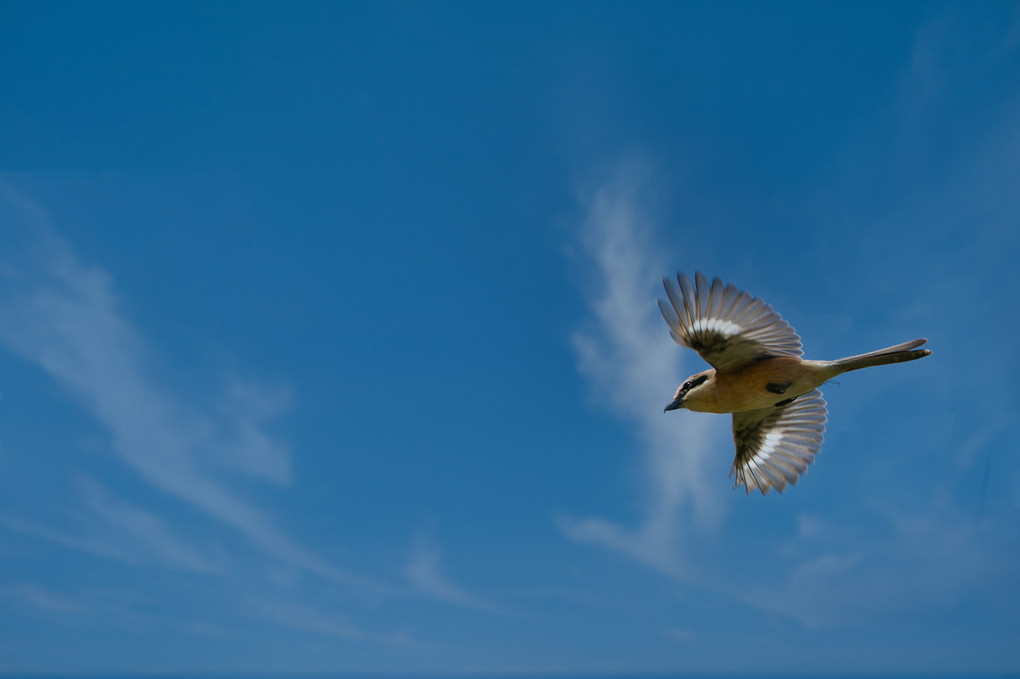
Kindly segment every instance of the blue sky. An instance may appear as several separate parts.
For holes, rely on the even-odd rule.
[[[649,672],[996,672],[1020,670],[1020,466],[1011,432],[1020,398],[1016,344],[1020,282],[1020,14],[1015,3],[127,3],[0,3],[0,531],[0,672]],[[682,378],[703,368],[698,356],[673,344],[656,308],[662,276],[702,269],[769,301],[800,332],[809,358],[834,358],[928,336],[932,359],[848,375],[824,389],[830,412],[825,446],[806,476],[784,495],[746,496],[727,479],[733,453],[728,417],[661,411]]]

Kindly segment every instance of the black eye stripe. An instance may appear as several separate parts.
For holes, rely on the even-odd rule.
[[[696,378],[691,380],[687,380],[681,387],[681,391],[684,393],[688,392],[691,389],[703,383],[708,379],[708,375],[701,375]]]

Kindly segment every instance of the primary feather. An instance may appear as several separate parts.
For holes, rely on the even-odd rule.
[[[718,370],[731,370],[765,356],[802,356],[800,338],[789,324],[765,302],[737,289],[733,284],[725,285],[717,276],[710,285],[704,274],[697,272],[694,285],[684,274],[678,274],[675,281],[667,277],[663,282],[669,301],[659,300],[659,307],[675,341],[696,351],[711,365]]]

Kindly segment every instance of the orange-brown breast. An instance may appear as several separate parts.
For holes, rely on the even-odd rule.
[[[778,402],[804,394],[816,388],[822,381],[816,371],[797,358],[789,357],[777,357],[755,362],[736,370],[716,374],[713,398],[698,405],[707,412],[727,413],[761,408],[772,406]]]

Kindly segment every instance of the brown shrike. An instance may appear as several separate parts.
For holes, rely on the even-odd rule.
[[[764,495],[773,486],[781,493],[805,471],[822,445],[827,409],[818,386],[840,374],[861,368],[915,360],[932,354],[929,349],[916,349],[928,340],[918,339],[876,351],[832,361],[803,360],[800,339],[792,327],[766,303],[716,278],[710,284],[704,274],[697,272],[694,285],[683,273],[675,280],[663,279],[669,302],[659,300],[659,307],[676,343],[696,350],[713,368],[687,378],[665,410],[686,409],[699,412],[732,413],[736,454],[731,474],[736,476],[735,486],[744,485],[748,494],[755,487]]]

